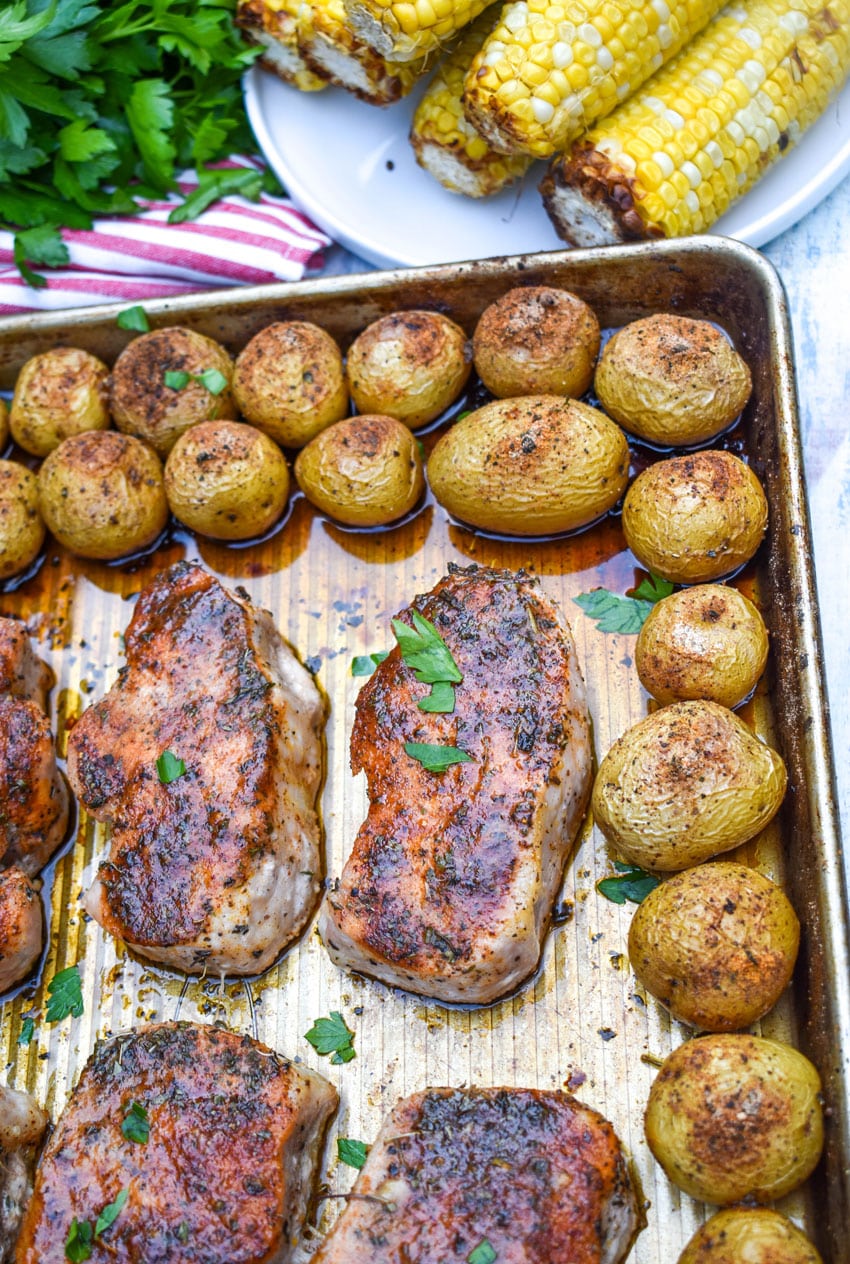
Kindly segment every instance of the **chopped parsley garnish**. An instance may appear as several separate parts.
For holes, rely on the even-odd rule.
[[[76,1264],[88,1260],[92,1254],[92,1246],[94,1239],[101,1236],[116,1220],[126,1204],[129,1194],[129,1188],[123,1188],[112,1203],[107,1204],[100,1213],[94,1227],[88,1220],[78,1221],[76,1217],[73,1218],[65,1243],[65,1258]]]
[[[596,883],[597,890],[607,899],[616,904],[622,905],[628,901],[639,905],[659,884],[661,880],[639,867],[615,861],[614,868],[618,871],[618,875],[602,879]]]
[[[121,1124],[122,1135],[129,1141],[140,1144],[146,1144],[149,1138],[150,1128],[148,1113],[144,1106],[133,1100],[128,1109]]]
[[[159,779],[162,784],[170,784],[186,774],[186,765],[182,758],[177,757],[169,750],[165,750],[156,762],[156,766]]]
[[[57,973],[48,985],[48,1001],[44,1020],[53,1024],[69,1016],[80,1017],[85,1012],[78,967],[73,965]]]
[[[352,660],[351,669],[352,676],[370,676],[378,665],[385,660],[388,655],[386,651],[379,651],[367,655],[357,656]]]
[[[165,371],[163,378],[164,384],[175,391],[181,391],[191,382],[196,382],[202,385],[211,394],[217,396],[227,389],[228,380],[219,370],[212,368],[196,374],[185,371],[169,370]]]
[[[122,329],[142,333],[150,331],[150,324],[146,313],[143,307],[139,305],[135,305],[120,312],[116,319],[117,326]]]
[[[639,584],[632,596],[621,596],[600,587],[573,599],[591,619],[595,620],[600,631],[613,633],[638,634],[650,613],[653,605],[673,592],[674,584],[651,574]]]
[[[349,1062],[357,1055],[353,1047],[354,1032],[348,1028],[341,1014],[331,1010],[329,1018],[322,1017],[316,1020],[311,1028],[304,1036],[320,1056],[331,1055],[331,1064],[338,1065]]]
[[[419,702],[419,708],[425,711],[447,713],[454,710],[455,700],[453,685],[462,682],[462,675],[448,647],[433,624],[414,610],[411,614],[413,628],[398,619],[392,619],[392,628],[400,649],[402,658],[406,665],[413,669],[417,682],[433,685],[431,693]]]
[[[465,762],[472,762],[472,756],[467,752],[456,746],[409,742],[405,742],[404,747],[406,754],[420,763],[426,770],[436,772],[443,772],[452,765]]]
[[[338,1138],[337,1142],[338,1158],[343,1163],[358,1170],[364,1166],[369,1148],[363,1141],[346,1138]]]
[[[94,1233],[96,1237],[100,1236],[105,1230],[111,1226],[120,1214],[127,1201],[129,1194],[129,1188],[125,1187],[118,1194],[113,1202],[106,1205],[101,1212],[97,1220]]]
[[[33,1017],[28,1017],[23,1020],[20,1033],[16,1042],[18,1046],[24,1047],[29,1045],[33,1038],[35,1026]]]
[[[634,590],[633,597],[655,604],[673,593],[674,589],[673,583],[650,573],[648,577],[643,579]]]
[[[497,1259],[497,1254],[488,1239],[484,1238],[478,1244],[469,1254],[467,1257],[468,1264],[493,1264]]]

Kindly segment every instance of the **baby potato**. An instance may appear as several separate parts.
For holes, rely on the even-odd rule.
[[[773,1210],[755,1207],[739,1207],[718,1212],[697,1231],[679,1257],[678,1264],[823,1264],[822,1257],[804,1234],[786,1217]]]
[[[558,396],[546,395],[495,401],[471,413],[455,424],[436,444],[427,466],[428,479],[437,500],[456,518],[486,530],[518,536],[560,533],[583,527],[607,512],[620,499],[628,478],[629,454],[625,436],[603,413],[583,403]]]
[[[484,384],[497,398],[544,394],[580,397],[589,388],[600,345],[600,331],[597,317],[585,302],[568,291],[543,286],[513,289],[490,305],[481,315],[473,336],[474,367]]]
[[[80,557],[109,560],[132,554],[150,545],[164,528],[168,517],[161,462],[153,450],[139,439],[112,431],[95,431],[69,437],[44,460],[38,475],[39,504],[46,524],[59,543]]]
[[[665,1060],[651,1088],[645,1115],[645,1132],[649,1147],[671,1181],[693,1198],[721,1206],[748,1198],[761,1202],[779,1199],[800,1185],[816,1167],[823,1145],[823,1115],[820,1100],[821,1082],[817,1070],[807,1058],[787,1044],[744,1034],[720,1034],[696,1038],[679,1047]]]
[[[269,437],[254,427],[231,421],[209,421],[193,426],[177,440],[166,461],[164,476],[166,498],[173,514],[190,529],[204,536],[222,540],[242,540],[264,534],[284,512],[289,490],[289,472],[284,455]]]
[[[237,357],[233,383],[234,396],[244,418],[284,447],[302,447],[323,429],[347,414],[349,402],[340,349],[332,337],[320,327],[308,322],[291,321],[272,324],[255,335]]]
[[[752,384],[749,368],[724,334],[708,322],[660,313],[631,323],[616,333],[604,347],[595,376],[595,391],[605,411],[631,433],[658,445],[671,446],[699,444],[719,434],[739,415],[750,396]]]
[[[8,408],[4,399],[0,396],[0,453],[4,450],[9,440],[9,433],[10,435],[9,425]]]
[[[70,435],[109,428],[110,422],[108,403],[108,368],[102,361],[85,351],[70,347],[58,347],[50,351],[34,356],[25,363],[17,378],[10,414],[11,433],[16,443],[27,452],[43,458]]]
[[[144,440],[164,459],[180,435],[191,426],[205,420],[235,419],[236,411],[231,391],[233,363],[225,349],[212,339],[186,328],[171,327],[150,332],[133,340],[118,357],[111,376],[111,409],[116,426],[123,432]],[[218,372],[226,381],[225,388],[209,387],[196,379],[209,371]],[[190,375],[183,385],[166,385],[166,374]]]
[[[464,331],[446,316],[430,311],[405,311],[390,314],[372,323],[357,338],[348,351],[346,373],[350,392],[359,413],[393,416],[412,429],[417,429],[442,414],[458,397],[471,372],[471,352]]]
[[[376,526],[391,523],[411,510],[424,491],[424,477],[419,447],[410,430],[392,417],[364,414],[340,421],[320,433],[298,455],[295,465],[296,478],[306,497],[329,517],[353,526]]]
[[[707,699],[733,709],[751,694],[764,669],[768,653],[768,636],[764,622],[757,608],[735,588],[718,585],[700,585],[671,594],[654,605],[638,636],[635,652],[635,663],[641,684],[660,703],[694,699]]]
[[[739,568],[754,555],[766,531],[768,516],[767,500],[758,478],[744,462],[726,451],[709,450],[657,462],[643,471],[630,486],[624,503],[622,523],[626,541],[639,562],[650,571],[674,583],[692,584],[712,581]]]
[[[639,982],[681,1021],[708,1031],[734,1031],[749,1026],[772,1008],[790,981],[799,947],[800,926],[792,905],[780,887],[753,869],[728,861],[698,866],[675,875],[651,891],[638,908],[629,927],[628,947],[630,962]]]
[[[45,528],[39,511],[36,475],[18,463],[8,460],[0,460],[0,579],[6,579],[26,569],[37,557],[45,537]]]
[[[598,770],[592,793],[592,810],[597,826],[623,857],[638,866],[663,871],[681,870],[748,841],[765,827],[781,806],[787,783],[785,764],[777,752],[757,739],[734,713],[712,702],[688,701],[662,708],[628,730],[609,750]]]

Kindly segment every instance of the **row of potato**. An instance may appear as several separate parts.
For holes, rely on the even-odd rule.
[[[819,116],[850,70],[850,0],[756,0],[721,8],[724,0],[582,0],[565,7],[559,0],[510,0],[488,6],[483,0],[239,0],[237,21],[264,50],[262,64],[301,90],[314,91],[335,83],[374,104],[385,105],[407,94],[445,53],[415,111],[410,138],[418,162],[450,191],[477,197],[489,196],[524,176],[535,157],[553,159],[540,189],[557,233],[577,246],[703,232],[783,154]]]

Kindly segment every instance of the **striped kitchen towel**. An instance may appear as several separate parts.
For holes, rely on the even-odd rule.
[[[182,199],[174,195],[162,201],[141,201],[139,215],[96,220],[90,230],[63,229],[62,234],[71,258],[63,268],[34,268],[48,282],[44,288],[28,287],[14,265],[12,233],[0,231],[0,316],[118,301],[136,305],[150,298],[177,295],[224,286],[298,280],[308,266],[322,266],[320,251],[332,242],[285,198],[262,193],[257,203],[238,196],[226,196],[192,221],[170,226],[167,216]],[[182,196],[192,193],[198,182],[194,172],[184,173],[177,181]],[[262,166],[256,159],[240,157],[220,166]]]

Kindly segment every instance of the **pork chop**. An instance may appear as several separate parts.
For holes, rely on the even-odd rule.
[[[10,696],[35,702],[42,710],[46,709],[47,694],[53,683],[53,674],[50,668],[33,653],[28,634],[24,625],[16,620],[0,616],[0,696]]]
[[[314,1264],[449,1264],[477,1260],[507,1264],[616,1264],[625,1258],[638,1224],[636,1197],[616,1134],[604,1117],[563,1092],[526,1089],[429,1089],[401,1101],[386,1121],[355,1184],[350,1200],[314,1259]]]
[[[39,956],[43,945],[43,917],[41,901],[36,889],[20,869],[14,867],[0,871],[0,995],[26,976]]]
[[[0,697],[0,865],[16,865],[26,874],[33,875],[43,867],[64,838],[68,820],[68,793],[64,779],[57,766],[54,744],[47,716],[36,702],[10,695]]]
[[[323,1078],[293,1064],[251,1038],[212,1026],[165,1022],[98,1043],[44,1151],[36,1175],[34,1194],[23,1222],[16,1256],[17,1264],[46,1264],[65,1260],[65,1245],[74,1220],[93,1229],[102,1211],[127,1189],[127,1199],[113,1223],[90,1241],[92,1264],[281,1264],[290,1259],[302,1227],[326,1126],[337,1105],[337,1092]]]
[[[109,692],[82,715],[69,739],[68,769],[72,787],[89,815],[112,825],[111,847],[85,900],[87,910],[111,933],[150,958],[190,972],[257,973],[266,969],[303,927],[315,903],[321,878],[320,829],[315,806],[322,776],[324,708],[314,682],[280,637],[268,613],[253,607],[245,594],[231,593],[201,567],[181,562],[159,575],[140,597],[126,635],[126,665]]]
[[[351,770],[366,772],[370,807],[340,879],[328,892],[320,918],[320,934],[334,963],[439,1000],[486,1003],[511,991],[536,968],[567,856],[583,816],[590,787],[591,751],[585,692],[570,631],[555,606],[525,574],[474,567],[455,569],[400,617],[408,624],[415,610],[432,622],[448,647],[462,676],[451,714],[428,714],[417,705],[429,692],[395,647],[360,692],[351,742]],[[472,758],[434,772],[404,750],[407,743],[457,747]]]
[[[32,1193],[32,1175],[38,1149],[49,1120],[47,1115],[28,1094],[0,1085],[0,1264],[5,1264],[12,1259],[21,1219]]]

